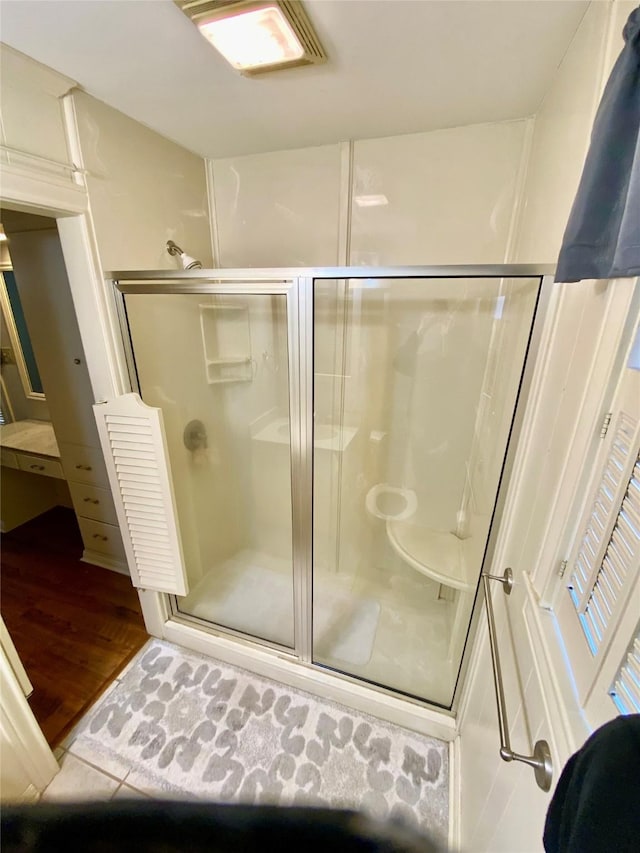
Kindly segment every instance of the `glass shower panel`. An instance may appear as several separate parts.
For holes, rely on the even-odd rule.
[[[127,294],[124,298],[140,391],[144,402],[162,409],[189,582],[189,595],[177,598],[178,612],[288,647],[294,646],[292,533],[287,307],[285,294]]]
[[[452,279],[362,279],[314,281],[314,518],[313,661],[328,667],[447,707],[451,705],[492,519],[541,279]]]

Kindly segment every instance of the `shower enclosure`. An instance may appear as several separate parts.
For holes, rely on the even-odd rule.
[[[528,267],[465,268],[434,268],[211,271],[112,274],[133,389],[147,405],[161,410],[187,584],[186,594],[170,596],[171,618],[253,642],[345,677],[447,708],[452,705],[483,566],[488,566],[500,519],[522,388],[537,309],[548,285],[540,272]]]

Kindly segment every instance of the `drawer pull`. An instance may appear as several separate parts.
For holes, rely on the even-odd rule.
[[[42,471],[46,470],[44,465],[35,464],[31,464],[29,467],[34,470]]]
[[[94,533],[92,536],[93,539],[97,539],[103,541],[108,541],[108,537],[97,533]]]
[[[84,502],[93,504],[97,505],[101,502],[97,499],[91,499],[90,497],[86,497],[82,499]]]
[[[80,464],[77,464],[75,467],[77,470],[90,471],[92,470],[92,466]]]

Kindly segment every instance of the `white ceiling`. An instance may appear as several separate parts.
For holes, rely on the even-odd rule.
[[[375,137],[527,116],[536,111],[587,7],[581,0],[306,0],[305,6],[330,59],[325,66],[295,69],[247,79],[233,71],[170,0],[2,0],[0,11],[1,37],[4,42],[77,81],[86,91],[197,153],[213,157],[322,144],[352,138]]]

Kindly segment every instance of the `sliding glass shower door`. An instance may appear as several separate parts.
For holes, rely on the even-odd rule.
[[[314,504],[313,662],[400,692],[446,706],[451,705],[493,515],[541,280],[495,278],[420,278],[315,280],[314,294]]]
[[[126,293],[124,301],[140,395],[147,404],[162,409],[188,577],[189,595],[175,599],[178,613],[289,648],[294,646],[289,350],[288,293],[253,293],[248,285],[245,292],[191,293]]]

